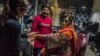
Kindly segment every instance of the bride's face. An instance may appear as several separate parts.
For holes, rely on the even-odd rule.
[[[66,16],[62,22],[62,26],[65,27],[67,26],[69,22],[69,18],[67,17]]]

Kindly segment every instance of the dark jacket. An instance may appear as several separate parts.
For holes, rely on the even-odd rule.
[[[8,20],[7,19],[2,29],[1,29],[3,31],[0,34],[0,38],[4,40],[2,41],[2,46],[1,46],[2,47],[2,51],[1,52],[3,53],[0,56],[3,55],[3,56],[18,56],[18,47],[19,46],[18,43],[19,43],[20,33],[21,33],[21,27],[17,20],[14,16],[8,16],[8,18],[7,18]],[[1,35],[1,34],[3,34]],[[3,36],[2,36],[3,35]]]
[[[96,48],[100,48],[100,32],[98,32],[94,38],[94,41],[96,45]]]

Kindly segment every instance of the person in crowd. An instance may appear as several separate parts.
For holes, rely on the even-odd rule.
[[[77,46],[77,43],[76,45],[78,37],[77,36],[73,23],[73,19],[72,12],[70,11],[64,11],[61,15],[60,19],[61,17],[61,21],[62,29],[57,32],[60,33],[64,33],[67,38],[68,42],[67,44],[69,48],[70,46],[71,48],[72,49],[68,48],[68,50],[71,50],[72,54],[72,56],[76,55],[75,54],[75,51],[77,50],[75,50]]]
[[[34,46],[33,50],[34,56],[37,56],[38,54],[41,50],[41,49],[46,47],[46,38],[42,38],[47,36],[44,36],[44,34],[48,34],[52,33],[52,18],[48,15],[50,15],[51,10],[49,6],[43,5],[41,9],[41,11],[40,15],[34,17],[31,30],[33,32],[37,32],[38,33],[37,38],[36,37],[34,44],[33,42]],[[32,37],[33,37],[33,36],[32,35]]]
[[[3,48],[4,50],[4,42],[5,40],[4,35],[5,37],[4,30],[4,25],[3,21],[5,20],[5,17],[7,10],[6,11],[7,7],[6,5],[8,4],[6,2],[8,1],[4,0],[6,1],[1,0],[0,3],[0,56],[5,56],[3,55],[4,51]]]
[[[20,42],[20,46],[19,50],[21,54],[22,52],[22,56],[31,56],[32,55],[31,52],[31,48],[30,44],[27,40],[27,33],[31,31],[29,29],[31,28],[26,26],[29,24],[25,24],[24,20],[25,21],[27,22],[23,16],[21,20],[20,19],[21,29],[21,35]],[[27,19],[28,19],[28,18],[27,17]]]
[[[32,0],[28,0],[28,1],[29,1],[28,3],[27,0],[25,0],[27,1],[26,2],[27,2],[26,4],[30,6],[27,7],[27,11],[23,17],[19,20],[21,27],[21,31],[20,44],[19,51],[21,52],[18,54],[22,54],[22,56],[31,56],[32,55],[31,52],[31,48],[30,44],[27,40],[27,33],[31,31],[29,29],[31,28],[29,27],[28,26],[29,23],[28,22],[29,18],[28,13],[30,10],[32,6],[31,1]]]
[[[19,41],[21,33],[21,27],[19,22],[18,22],[21,17],[25,14],[27,10],[27,6],[28,6],[25,1],[26,0],[8,0],[7,2],[7,6],[5,7],[7,7],[6,11],[8,9],[7,13],[3,16],[6,18],[3,18],[2,23],[3,21],[2,25],[3,23],[2,34],[4,36],[0,37],[4,40],[2,43],[2,48],[3,46],[2,50],[3,48],[2,55],[0,55],[1,56],[19,56],[19,49],[18,51],[19,45]]]

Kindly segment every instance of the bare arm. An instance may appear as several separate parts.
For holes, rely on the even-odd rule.
[[[59,33],[55,33],[54,35],[54,33],[48,34],[37,34],[37,32],[32,32],[28,34],[28,37],[33,38],[37,38],[41,37],[42,38],[49,37],[53,37],[55,35],[61,35]]]

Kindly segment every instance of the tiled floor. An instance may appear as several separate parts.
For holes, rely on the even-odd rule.
[[[87,47],[86,51],[85,56],[96,56],[93,51],[90,50],[90,46],[87,46]]]

